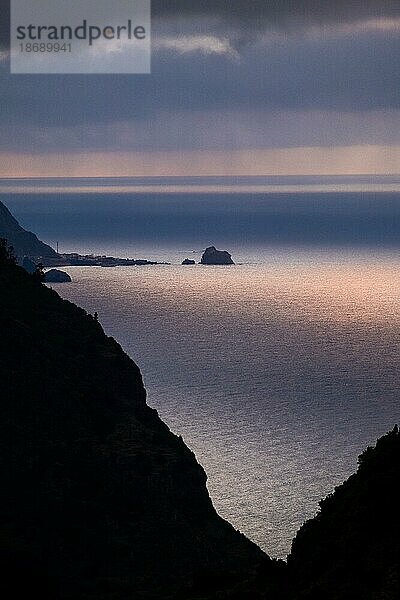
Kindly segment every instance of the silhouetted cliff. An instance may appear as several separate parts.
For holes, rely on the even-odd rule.
[[[392,431],[378,440],[375,448],[368,448],[359,458],[359,470],[320,503],[320,512],[301,527],[293,542],[292,549],[287,562],[264,560],[246,579],[233,577],[224,580],[220,577],[211,582],[207,593],[201,593],[201,583],[193,594],[186,596],[184,600],[199,598],[210,600],[314,600],[398,600],[400,596],[400,488],[399,484],[400,466],[400,436],[397,426]]]
[[[400,596],[400,534],[399,509],[400,437],[397,427],[360,455],[358,471],[321,503],[320,513],[302,526],[294,541],[288,564],[271,560],[215,513],[206,489],[206,475],[182,440],[174,436],[148,405],[139,369],[112,338],[106,337],[100,324],[84,311],[60,297],[12,262],[0,243],[0,393],[2,413],[0,423],[0,462],[2,491],[0,495],[0,591],[7,600],[38,595],[44,600],[129,600],[172,598],[214,600],[398,600]]]
[[[45,244],[38,239],[36,235],[23,229],[4,204],[0,201],[0,238],[6,238],[13,247],[16,255],[21,261],[25,255],[36,261],[44,258],[57,259],[58,255],[49,245]]]
[[[304,524],[295,537],[288,563],[296,591],[295,598],[305,600],[395,600],[400,598],[400,437],[397,427],[379,440],[375,447],[367,449],[359,458],[359,470],[320,503],[321,510],[317,516]]]
[[[105,335],[100,324],[83,310],[64,300],[5,257],[0,255],[0,365],[1,396],[0,451],[2,493],[0,497],[0,537],[3,596],[9,599],[38,593],[41,598],[81,600],[86,599],[168,598],[169,591],[186,584],[197,571],[205,569],[244,571],[264,556],[260,550],[215,513],[206,488],[206,475],[182,440],[174,435],[147,404],[140,371],[115,340]]]

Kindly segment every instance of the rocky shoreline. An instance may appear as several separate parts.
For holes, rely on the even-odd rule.
[[[105,267],[128,266],[164,265],[171,264],[166,262],[151,261],[146,259],[117,258],[104,255],[81,255],[77,253],[68,253],[64,254],[60,254],[56,257],[42,257],[42,265],[46,267],[65,266],[98,266]]]

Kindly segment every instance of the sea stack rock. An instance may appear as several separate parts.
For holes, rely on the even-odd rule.
[[[72,280],[68,273],[65,272],[57,269],[51,269],[45,273],[44,281],[47,283],[62,283],[71,282]]]
[[[189,259],[187,258],[182,261],[182,265],[195,265],[195,260]]]
[[[208,265],[231,265],[235,264],[233,260],[231,255],[226,251],[221,251],[217,250],[214,246],[211,246],[206,249],[201,259],[201,264]]]

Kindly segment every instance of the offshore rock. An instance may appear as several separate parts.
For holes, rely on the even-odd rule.
[[[51,269],[45,273],[44,280],[45,283],[62,283],[71,282],[72,280],[69,274],[61,270],[55,269]]]
[[[233,265],[234,261],[232,260],[232,256],[226,251],[221,251],[217,250],[214,246],[211,246],[206,249],[201,259],[201,264],[208,265]]]

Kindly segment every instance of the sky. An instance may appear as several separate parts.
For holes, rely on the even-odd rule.
[[[8,2],[0,0],[0,98],[0,177],[37,176],[232,175],[400,173],[400,2],[389,0],[338,1],[324,0],[269,0],[152,0],[152,74],[145,75],[10,75],[8,58]]]

